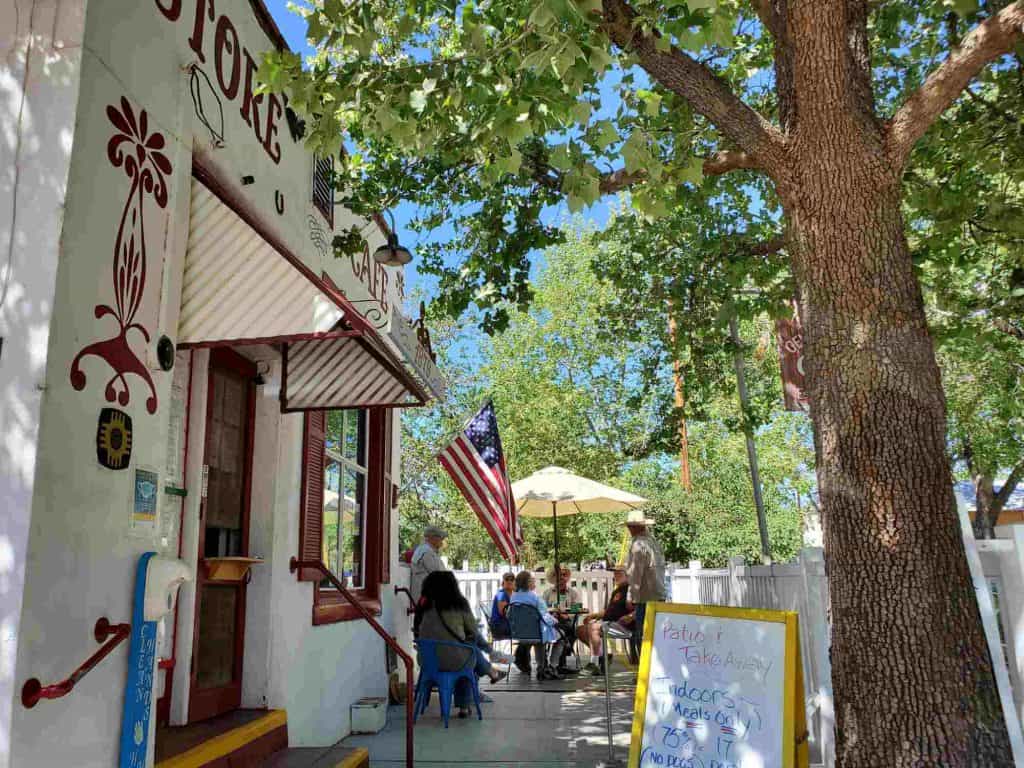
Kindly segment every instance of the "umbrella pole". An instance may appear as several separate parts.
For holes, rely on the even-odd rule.
[[[556,602],[557,606],[560,602],[560,568],[558,550],[557,506],[557,502],[552,502],[553,519],[554,529],[554,550],[555,562],[554,566],[555,570]]]

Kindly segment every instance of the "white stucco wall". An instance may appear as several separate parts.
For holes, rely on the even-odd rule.
[[[38,0],[31,2],[0,2],[0,341],[0,568],[0,768],[10,766],[12,714],[21,691],[16,664],[33,492],[39,427],[59,253],[58,238],[67,184],[78,90],[85,2]]]
[[[165,481],[172,374],[158,369],[153,351],[161,334],[175,339],[188,228],[188,205],[193,155],[217,169],[241,201],[267,217],[268,227],[317,274],[327,272],[352,299],[371,297],[357,264],[318,249],[311,232],[309,193],[311,158],[290,136],[283,115],[276,121],[282,162],[275,164],[241,116],[238,100],[223,99],[225,145],[217,149],[195,115],[188,67],[198,60],[188,43],[199,0],[90,0],[86,17],[84,0],[0,3],[0,162],[0,281],[11,279],[0,313],[0,497],[4,512],[0,524],[0,768],[116,765],[128,646],[121,646],[67,696],[27,710],[16,702],[22,682],[33,676],[47,684],[62,679],[96,648],[91,629],[101,615],[115,622],[129,620],[135,564],[148,549],[176,556],[177,542],[165,524],[143,534],[129,526],[132,470],[104,470],[96,460],[96,422],[102,407],[119,407],[133,419],[133,465],[154,467]],[[385,691],[383,643],[361,622],[312,627],[312,584],[299,584],[286,568],[297,547],[301,415],[282,417],[268,385],[259,397],[256,460],[277,470],[256,473],[251,550],[268,558],[249,589],[244,705],[287,708],[293,744],[330,744],[348,732],[350,701]],[[107,107],[123,112],[124,98],[137,121],[147,112],[147,137],[158,131],[170,168],[164,207],[145,189],[141,209],[147,247],[146,285],[133,320],[150,334],[129,331],[129,347],[153,380],[157,408],[150,413],[148,387],[138,375],[119,382],[110,363],[95,355],[81,360],[84,387],[72,386],[72,362],[85,347],[118,336],[117,317],[96,310],[116,305],[112,273],[116,235],[131,185],[125,166],[108,158],[108,142],[117,132]],[[206,20],[203,65],[217,88],[214,49],[215,24],[229,17],[241,45],[256,55],[272,46],[247,0],[217,0],[215,21]],[[203,433],[193,416],[183,519],[183,559],[194,568]],[[172,720],[183,721],[194,592],[182,590]],[[193,410],[205,404],[205,351],[194,353]],[[160,516],[181,514],[182,501],[160,493]],[[107,402],[108,380],[117,394],[127,390],[126,402]],[[354,219],[339,207],[335,230],[348,227]],[[286,214],[273,210],[277,190],[285,195]],[[371,249],[383,239],[375,226],[370,227]],[[384,588],[384,616],[389,618],[392,595]],[[391,280],[389,301],[395,303],[398,281]],[[240,177],[250,173],[255,183],[243,187]],[[167,19],[166,11],[178,7],[180,18]]]

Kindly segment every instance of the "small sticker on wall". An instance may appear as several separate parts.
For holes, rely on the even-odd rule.
[[[133,494],[131,518],[131,528],[134,533],[155,534],[158,520],[158,499],[159,475],[156,470],[148,467],[136,467],[134,471]]]
[[[130,463],[132,447],[132,421],[129,415],[115,408],[102,408],[98,422],[96,441],[98,462],[104,467],[113,470],[119,470],[126,469]]]

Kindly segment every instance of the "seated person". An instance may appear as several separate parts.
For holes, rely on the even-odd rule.
[[[440,671],[456,671],[465,667],[470,658],[475,655],[475,672],[478,677],[488,676],[492,683],[501,681],[508,673],[493,669],[483,651],[491,649],[489,645],[477,632],[477,620],[464,596],[460,592],[455,575],[450,571],[436,571],[429,574],[423,582],[421,608],[417,613],[418,638],[423,639],[462,643],[475,646],[475,650],[445,646],[436,647]],[[454,701],[460,719],[468,716],[471,691],[469,683],[464,677],[455,684]]]
[[[510,605],[526,604],[534,607],[540,613],[542,638],[545,643],[550,643],[550,649],[546,659],[543,647],[540,643],[534,646],[535,657],[538,669],[537,680],[560,680],[563,676],[556,670],[557,662],[561,657],[566,637],[557,626],[557,621],[549,612],[548,607],[544,600],[535,593],[536,581],[530,571],[521,571],[516,577],[515,582],[516,590],[510,598]]]
[[[560,569],[556,587],[555,571],[553,567],[547,574],[549,585],[542,595],[546,603],[552,607],[552,612],[556,618],[558,626],[566,637],[574,637],[576,630],[572,615],[558,608],[570,609],[575,605],[582,605],[582,598],[579,590],[570,586],[571,570],[565,566]],[[563,655],[559,660],[559,671],[565,674],[576,671],[568,668],[566,664],[566,658],[572,651],[572,643],[567,642],[563,650]]]
[[[508,572],[503,574],[501,587],[492,599],[489,620],[489,624],[492,635],[495,639],[504,639],[510,636],[510,628],[506,616],[507,609],[511,596],[515,590],[515,573]]]
[[[577,628],[577,638],[589,645],[592,655],[598,659],[598,663],[590,662],[584,670],[592,674],[603,674],[606,661],[611,659],[611,653],[606,657],[603,653],[601,628],[604,623],[615,623],[625,632],[632,633],[633,617],[633,607],[628,598],[628,579],[623,566],[616,566],[613,572],[614,587],[605,610],[587,614],[583,619],[583,625]]]
[[[506,615],[509,602],[515,590],[515,574],[507,571],[502,577],[502,586],[492,599],[490,615],[488,621],[492,637],[496,639],[510,639],[511,633]],[[526,674],[530,673],[530,667],[529,646],[520,645],[515,650],[515,662],[517,667]]]
[[[582,599],[579,590],[570,586],[571,570],[566,567],[561,567],[556,589],[555,571],[553,567],[547,574],[549,585],[542,595],[545,601],[549,606],[568,609],[577,604],[582,604]],[[556,610],[555,614],[568,615]]]

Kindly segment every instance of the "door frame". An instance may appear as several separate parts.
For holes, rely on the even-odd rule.
[[[193,644],[189,674],[188,723],[200,721],[240,707],[241,699],[246,610],[247,581],[237,586],[236,625],[233,678],[230,684],[217,688],[201,690],[196,685],[196,664],[199,651],[201,607],[205,585],[225,583],[207,578],[203,563],[205,546],[207,501],[204,481],[199,510],[198,543],[196,558],[196,582],[193,621]],[[209,357],[202,470],[205,474],[212,433],[210,426],[214,402],[214,374],[217,369],[228,369],[247,379],[246,396],[246,426],[243,464],[241,556],[248,556],[249,552],[255,419],[256,384],[254,380],[257,374],[256,363],[227,347],[211,348]]]

